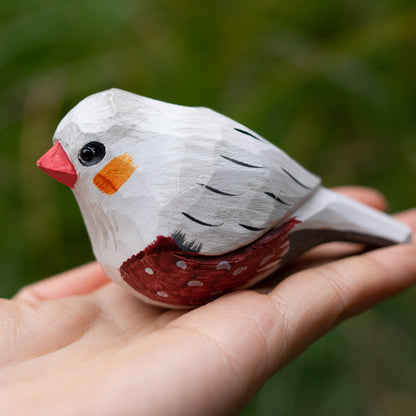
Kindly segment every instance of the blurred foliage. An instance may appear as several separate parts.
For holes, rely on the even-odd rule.
[[[386,193],[393,211],[416,206],[416,6],[413,0],[292,0],[288,2],[239,0],[199,2],[188,0],[100,0],[16,0],[0,4],[0,262],[2,269],[0,296],[9,297],[25,284],[93,259],[82,220],[70,191],[35,168],[35,161],[50,145],[53,132],[60,119],[70,108],[87,95],[114,86],[158,99],[181,104],[209,106],[238,120],[276,143],[309,169],[321,176],[327,186],[352,183],[375,187]],[[319,341],[294,363],[270,380],[244,411],[244,415],[302,415],[310,413],[323,415],[414,415],[416,407],[416,294],[414,289],[341,326]]]

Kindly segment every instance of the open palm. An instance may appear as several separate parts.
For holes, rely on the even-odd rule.
[[[334,244],[313,250],[284,273],[287,277],[271,289],[264,286],[227,295],[197,309],[189,311],[165,310],[145,304],[109,281],[98,265],[94,263],[35,284],[20,291],[13,300],[0,299],[0,401],[4,415],[161,415],[229,415],[237,413],[253,396],[268,378],[292,360],[336,324],[403,290],[416,281],[416,244],[403,245],[357,254],[358,246]],[[383,199],[373,191],[357,188],[346,188],[342,191],[377,208],[383,208]],[[397,216],[416,230],[416,209]]]

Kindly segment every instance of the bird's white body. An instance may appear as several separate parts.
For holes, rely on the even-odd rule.
[[[301,221],[294,229],[332,228],[337,222],[348,231],[369,233],[382,222],[389,224],[386,231],[379,230],[379,237],[399,241],[408,239],[408,230],[386,216],[368,211],[356,202],[340,203],[346,210],[339,209],[336,195],[320,186],[320,179],[306,170],[277,147],[240,124],[207,108],[181,106],[157,101],[117,89],[112,89],[87,97],[71,110],[60,123],[54,135],[54,142],[61,146],[73,167],[72,175],[76,178],[71,185],[85,221],[96,257],[110,277],[127,287],[120,275],[120,267],[125,261],[150,246],[157,236],[170,236],[182,250],[209,256],[221,255],[248,245],[289,218],[294,216]],[[82,146],[98,142],[105,146],[105,153],[97,163],[83,162],[80,158]],[[358,215],[353,226],[348,216]],[[369,228],[368,218],[376,218]]]
[[[78,152],[83,143],[95,140],[105,140],[107,153],[104,160],[96,167],[77,166],[79,178],[73,189],[90,235],[96,257],[103,263],[118,268],[125,259],[145,248],[159,235],[183,234],[190,245],[207,255],[219,254],[233,250],[249,243],[286,218],[319,186],[320,180],[303,168],[279,149],[238,123],[207,108],[187,107],[161,102],[116,89],[89,96],[65,116],[55,132],[54,141],[59,141],[71,160],[76,164]],[[107,195],[91,185],[94,176],[106,162],[127,151],[132,157],[137,170],[114,195]],[[220,156],[225,156],[257,167],[251,168],[236,164]],[[295,184],[282,167],[310,189]],[[194,218],[213,226],[202,225],[186,217],[183,212],[188,213]],[[279,203],[264,192],[274,193],[287,204]],[[228,196],[210,191],[205,185],[233,196]],[[246,229],[239,224],[260,228],[258,232]],[[252,133],[257,139],[236,130],[236,128]]]

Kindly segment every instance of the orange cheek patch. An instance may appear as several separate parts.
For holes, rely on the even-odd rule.
[[[109,195],[113,194],[128,180],[135,170],[137,166],[134,166],[132,157],[127,153],[126,153],[115,158],[105,165],[95,176],[93,180],[94,185],[102,192]]]

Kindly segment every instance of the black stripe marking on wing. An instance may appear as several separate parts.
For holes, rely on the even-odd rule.
[[[306,189],[311,190],[312,188],[306,185],[301,182],[290,173],[286,170],[283,168],[281,168],[286,175],[288,176],[295,182],[302,187]]]
[[[195,218],[188,214],[184,212],[182,212],[183,215],[190,220],[195,222],[201,225],[206,226],[213,227],[217,227],[223,225],[223,223],[221,224],[212,224],[206,223]]]
[[[188,241],[185,233],[180,230],[178,230],[171,236],[180,249],[181,249],[188,252],[193,252],[197,253],[201,251],[203,244],[195,240],[193,241]]]
[[[261,139],[255,136],[251,133],[247,131],[237,128],[234,128],[235,131],[236,129],[236,131],[246,135],[250,136],[255,139],[259,141],[263,141]]]
[[[248,230],[253,231],[261,231],[266,229],[266,227],[260,228],[247,225],[239,223],[240,226]]]
[[[231,162],[244,167],[253,168],[264,168],[264,167],[247,164],[247,163],[239,161],[235,159],[228,157],[224,155],[219,155],[223,158]]]
[[[263,192],[267,195],[271,197],[275,200],[285,205],[288,205],[289,207],[290,204],[286,202],[279,197],[273,193],[269,192]]]
[[[206,188],[208,190],[215,193],[226,196],[238,196],[243,194],[239,193],[241,194],[233,194],[225,192],[222,191],[205,184],[201,183],[198,183],[198,185],[199,185]]]

